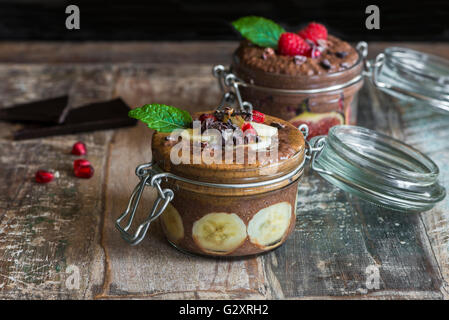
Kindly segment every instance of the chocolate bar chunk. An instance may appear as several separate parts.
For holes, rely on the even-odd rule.
[[[52,125],[38,125],[34,124],[27,126],[20,130],[16,131],[13,135],[15,140],[20,140],[44,137],[48,136],[69,134],[116,128],[130,126],[134,126],[138,121],[128,117],[129,107],[122,99],[118,98],[110,101],[95,103],[69,110],[63,124]],[[56,122],[59,116],[59,114],[56,118]]]
[[[34,122],[46,124],[58,123],[59,118],[63,111],[66,107],[68,102],[68,95],[58,97],[44,100],[43,100],[22,104],[7,108],[0,109],[0,120],[16,122]]]

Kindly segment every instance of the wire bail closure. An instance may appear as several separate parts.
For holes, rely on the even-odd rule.
[[[132,245],[137,245],[143,240],[151,223],[163,213],[169,203],[173,199],[174,195],[172,190],[167,188],[163,190],[160,184],[161,180],[156,171],[152,169],[153,163],[140,165],[136,169],[136,175],[140,178],[140,182],[136,186],[132,193],[126,209],[116,221],[115,226],[120,232],[123,239]],[[158,195],[149,214],[143,223],[140,224],[134,234],[128,232],[132,224],[144,190],[147,185],[157,189]],[[128,217],[125,228],[121,226],[121,223],[128,215]]]

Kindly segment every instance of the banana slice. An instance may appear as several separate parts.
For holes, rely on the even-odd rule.
[[[166,234],[169,240],[176,242],[184,237],[184,229],[182,219],[178,211],[169,203],[165,210],[161,216],[163,226]]]
[[[276,127],[274,127],[260,123],[254,122],[249,122],[256,131],[259,136],[268,137],[270,137],[277,134],[278,130]]]
[[[211,213],[204,216],[193,224],[192,235],[195,242],[201,249],[207,252],[218,254],[226,254],[233,251],[243,244],[247,236],[245,223],[236,214],[220,213]]]
[[[183,137],[183,139],[195,141],[209,142],[213,140],[213,139],[217,140],[216,139],[214,135],[194,134],[194,133],[193,129],[189,128],[190,129],[185,129],[181,131],[181,137]]]
[[[266,249],[270,249],[280,244],[280,242],[284,236],[290,225],[291,220],[292,208],[290,204],[286,202],[280,202],[282,203],[275,204],[261,210],[253,216],[248,225],[248,233],[250,241],[260,247]]]

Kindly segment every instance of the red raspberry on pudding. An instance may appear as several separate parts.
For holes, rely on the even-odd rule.
[[[315,22],[312,22],[307,25],[307,27],[299,31],[298,34],[301,38],[309,40],[315,43],[316,44],[318,44],[318,40],[327,40],[328,36],[327,28],[323,25]]]
[[[302,55],[304,56],[307,55],[311,48],[310,47],[305,40],[296,34],[294,33],[286,32],[281,34],[278,43],[278,52],[283,55],[291,56]]]

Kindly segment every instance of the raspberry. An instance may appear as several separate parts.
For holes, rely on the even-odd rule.
[[[38,183],[47,183],[52,181],[54,177],[53,173],[42,170],[40,170],[36,172],[35,177],[35,181]]]
[[[284,32],[286,33],[282,33],[278,41],[278,50],[280,54],[285,55],[291,56],[300,55],[306,55],[310,50],[310,46],[301,37],[294,33]]]
[[[259,123],[264,123],[265,119],[265,114],[262,113],[258,111],[254,110],[252,111],[253,121]]]
[[[83,155],[87,154],[87,150],[86,145],[82,142],[77,142],[73,145],[71,153],[75,155]]]
[[[298,32],[299,36],[303,38],[303,39],[307,39],[312,41],[317,44],[320,39],[326,40],[328,36],[328,34],[327,30],[325,26],[321,24],[313,22],[312,22],[307,25],[307,27],[303,29]]]

